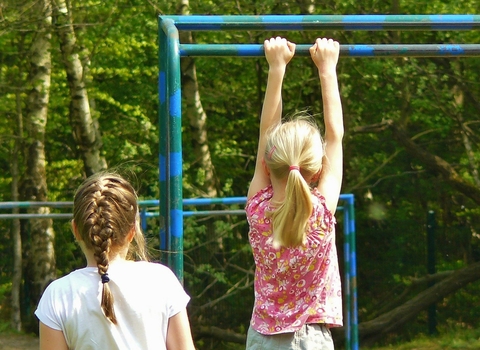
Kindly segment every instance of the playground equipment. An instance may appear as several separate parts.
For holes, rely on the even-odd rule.
[[[160,168],[160,190],[163,199],[160,205],[161,237],[162,249],[171,252],[168,264],[173,268],[179,278],[183,279],[183,237],[182,174],[181,113],[180,56],[227,56],[260,57],[264,55],[262,45],[254,44],[180,44],[179,39],[179,31],[220,31],[224,30],[297,31],[326,29],[347,31],[360,30],[376,31],[385,30],[427,30],[434,31],[457,30],[478,30],[480,26],[480,16],[476,15],[314,15],[308,16],[294,15],[267,15],[263,16],[159,16],[159,84]],[[480,44],[397,45],[340,45],[340,56],[355,57],[458,57],[480,56]],[[358,349],[357,307],[356,302],[355,244],[353,196],[346,200],[348,210],[344,210],[345,222],[351,222],[350,232],[346,239],[345,256],[346,275],[344,285],[347,306],[345,328],[347,349]],[[296,55],[308,55],[308,45],[299,44],[296,49]]]

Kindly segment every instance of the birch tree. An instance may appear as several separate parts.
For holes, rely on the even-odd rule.
[[[79,55],[79,48],[77,44],[77,40],[73,25],[71,12],[64,0],[55,0],[54,12],[56,20],[56,31],[60,40],[60,44],[64,66],[67,74],[67,79],[70,92],[70,122],[72,126],[73,136],[84,164],[85,173],[88,176],[107,168],[107,164],[103,155],[101,154],[102,144],[98,121],[92,117],[91,109],[85,82],[84,67]]]
[[[12,328],[18,331],[22,331],[20,294],[22,279],[22,266],[23,262],[22,255],[22,244],[20,219],[13,219],[11,228],[12,242],[13,267],[12,282],[12,290],[11,294],[12,302],[12,307],[11,322]],[[16,104],[17,108],[15,122],[15,127],[14,148],[12,154],[11,168],[12,178],[11,189],[13,201],[19,201],[19,160],[22,143],[23,131],[23,119],[21,105],[21,96],[19,90],[16,93]],[[20,209],[14,208],[12,211],[13,214],[18,214]]]
[[[189,57],[182,58],[181,67],[183,89],[182,90],[186,105],[186,109],[184,113],[189,122],[190,130],[193,136],[191,140],[195,156],[194,166],[197,173],[202,172],[201,176],[196,177],[203,179],[198,187],[192,190],[199,196],[213,197],[217,197],[218,193],[216,186],[215,172],[208,143],[207,122],[207,115],[202,105],[199,90],[195,62],[193,58]],[[177,13],[181,15],[189,15],[189,0],[179,0]],[[181,31],[179,34],[181,43],[193,43],[192,33],[188,31]]]
[[[29,62],[30,66],[28,79],[29,89],[27,96],[25,124],[26,137],[25,146],[26,172],[23,179],[22,190],[22,199],[26,201],[46,201],[48,191],[46,177],[45,137],[51,78],[51,29],[52,17],[50,0],[43,0],[35,3],[34,7],[37,18],[38,28],[34,36],[29,53]],[[28,230],[30,238],[26,249],[27,259],[25,269],[25,282],[29,287],[30,291],[28,301],[31,308],[35,306],[47,284],[55,278],[54,233],[52,220],[45,218],[30,219]],[[32,214],[48,214],[51,210],[46,207],[32,207],[27,210]],[[33,319],[29,319],[29,324],[34,328]]]

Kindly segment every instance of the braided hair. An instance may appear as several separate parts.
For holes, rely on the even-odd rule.
[[[145,242],[139,226],[139,214],[136,192],[130,183],[119,175],[112,173],[98,173],[86,179],[76,192],[74,200],[73,218],[79,234],[87,249],[93,252],[101,280],[103,284],[101,306],[106,317],[113,323],[117,323],[113,305],[114,299],[108,284],[109,280],[108,274],[109,262],[121,251],[129,245],[128,235],[135,229],[135,239],[139,257],[143,260],[147,260],[145,254]]]

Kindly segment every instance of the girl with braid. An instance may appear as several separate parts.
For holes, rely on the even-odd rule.
[[[118,175],[110,173],[99,173],[87,179],[78,189],[75,195],[72,226],[75,237],[87,259],[87,266],[52,282],[45,291],[35,313],[40,321],[40,350],[90,349],[101,350],[125,349],[130,350],[164,349],[173,350],[194,350],[186,308],[189,298],[177,278],[170,269],[160,264],[147,262],[144,238],[140,228],[137,195],[130,183]]]
[[[336,67],[339,56],[339,43],[329,39],[317,39],[310,49],[310,55],[317,68],[321,88],[325,129],[324,143],[315,123],[304,116],[282,122],[282,105],[281,90],[287,64],[294,56],[296,45],[278,36],[264,42],[265,54],[269,67],[266,89],[260,123],[260,131],[255,172],[249,188],[246,212],[249,225],[249,239],[256,267],[254,285],[255,299],[253,312],[247,336],[247,350],[332,350],[334,346],[329,327],[342,326],[342,309],[341,286],[335,242],[335,220],[334,215],[339,197],[342,179],[342,156],[343,116],[336,72]]]

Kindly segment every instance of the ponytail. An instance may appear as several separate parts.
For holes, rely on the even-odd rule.
[[[264,158],[271,175],[277,179],[286,182],[284,198],[280,203],[275,203],[276,208],[268,214],[272,218],[273,238],[274,247],[292,247],[299,246],[305,243],[309,219],[312,213],[313,207],[311,191],[309,184],[305,179],[310,179],[321,170],[323,155],[323,143],[318,129],[314,123],[303,117],[276,125],[270,130],[267,138],[266,151]]]
[[[309,218],[313,208],[310,189],[308,185],[302,176],[299,169],[290,169],[285,190],[285,198],[278,208],[272,213],[273,231],[273,243],[275,247],[283,246],[284,247],[292,247],[299,246],[305,243],[306,237],[306,232]]]

